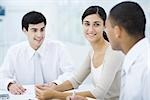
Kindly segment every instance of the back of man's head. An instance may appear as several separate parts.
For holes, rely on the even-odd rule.
[[[145,28],[146,20],[145,15],[143,10],[140,6],[140,5],[135,2],[127,1],[123,2],[122,2],[113,7],[110,11],[109,17],[111,22],[112,26],[116,26],[116,25],[120,26],[125,29],[125,31],[129,34],[127,35],[133,36],[140,37],[138,38],[143,37],[145,37]]]
[[[28,31],[29,24],[38,24],[44,22],[45,26],[46,24],[46,18],[45,17],[42,13],[34,11],[32,11],[27,13],[23,16],[22,21],[22,30],[24,28]]]

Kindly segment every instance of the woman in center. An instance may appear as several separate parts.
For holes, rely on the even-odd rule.
[[[85,37],[89,42],[92,48],[89,52],[89,53],[82,66],[75,72],[73,77],[59,85],[54,86],[56,87],[50,88],[49,87],[42,85],[36,85],[36,96],[39,100],[56,99],[66,99],[67,96],[72,95],[72,92],[64,92],[78,87],[85,79],[91,72],[91,74],[92,79],[94,88],[90,89],[85,90],[87,91],[77,92],[76,95],[80,95],[79,98],[89,97],[94,98],[101,100],[118,100],[119,98],[120,91],[121,67],[123,62],[124,56],[122,52],[112,50],[105,32],[104,33],[105,26],[106,14],[103,8],[99,6],[91,6],[85,10],[82,16],[82,24],[84,32]],[[73,98],[69,98],[71,99],[73,100]]]

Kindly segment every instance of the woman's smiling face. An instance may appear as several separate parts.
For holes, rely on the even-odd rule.
[[[86,16],[83,20],[83,25],[82,23],[83,26],[84,34],[86,38],[89,42],[95,42],[101,38],[103,36],[104,24],[103,20],[101,19],[99,15],[95,14],[93,14]]]

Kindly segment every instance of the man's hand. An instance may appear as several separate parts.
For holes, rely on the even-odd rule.
[[[27,90],[20,85],[21,84],[14,83],[10,83],[10,85],[8,85],[8,88],[9,92],[15,95],[20,95],[22,94]]]

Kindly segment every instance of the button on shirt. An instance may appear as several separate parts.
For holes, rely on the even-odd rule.
[[[34,84],[34,63],[32,59],[33,55],[34,55],[35,51],[35,50],[31,48],[31,47],[27,41],[23,42],[11,47],[8,51],[0,70],[0,88],[5,89],[7,89],[8,83],[14,81],[24,85],[30,84]],[[68,53],[68,52],[63,44],[58,41],[50,40],[45,40],[38,50],[36,52],[38,52],[40,54],[41,58],[41,62],[42,66],[44,83],[53,81],[57,83],[58,84],[62,83],[65,80],[72,76],[73,66],[72,62]]]
[[[148,80],[148,76],[147,75],[149,67],[148,62],[148,54],[150,51],[148,39],[144,38],[137,43],[130,49],[125,58],[125,60],[122,68],[121,83],[121,93],[120,100],[148,100],[150,99],[146,99],[150,94],[146,92],[150,91],[147,89],[150,87],[150,83],[148,86],[147,84]]]

